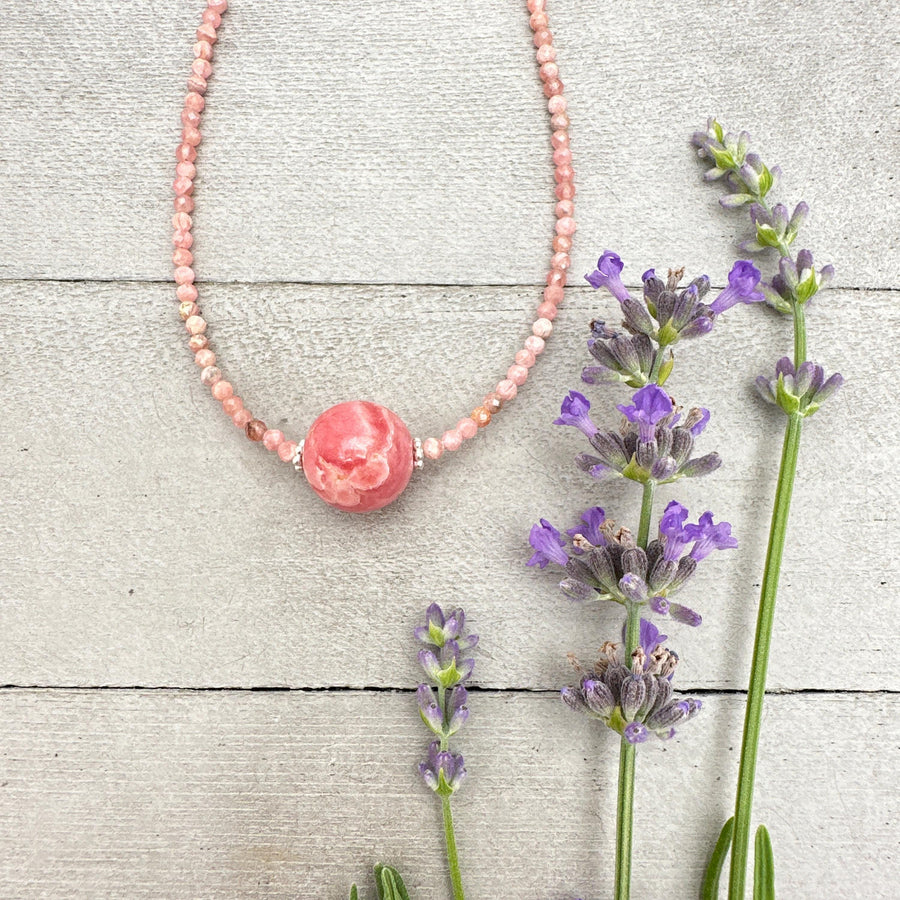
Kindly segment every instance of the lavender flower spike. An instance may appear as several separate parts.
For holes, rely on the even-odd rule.
[[[592,421],[589,415],[591,405],[589,400],[584,395],[572,389],[562,403],[560,415],[552,424],[571,426],[578,428],[589,438],[596,434],[599,429]]]
[[[685,529],[685,534],[689,540],[696,541],[689,555],[693,560],[700,561],[710,554],[714,550],[729,549],[738,547],[738,542],[731,534],[731,526],[728,522],[713,523],[713,517],[711,512],[706,512],[701,516],[697,525],[688,525]]]
[[[427,760],[419,765],[419,772],[428,787],[443,797],[448,796],[456,791],[466,774],[462,755],[440,750],[440,741],[433,741],[430,746]]]
[[[624,267],[620,257],[612,251],[606,250],[599,259],[596,270],[585,276],[589,284],[596,289],[604,287],[621,303],[629,298],[629,293],[621,279],[620,274]]]
[[[655,439],[655,427],[658,422],[673,411],[672,401],[667,393],[655,384],[648,384],[633,395],[631,405],[617,405],[618,409],[624,414],[629,421],[639,426],[641,441],[647,443]]]
[[[753,303],[765,300],[764,294],[757,290],[761,275],[760,271],[749,261],[740,260],[736,262],[728,276],[729,285],[716,298],[710,305],[711,311],[717,315],[722,313],[739,303]]]
[[[529,542],[535,551],[527,563],[528,567],[536,565],[543,570],[549,562],[554,562],[564,568],[570,559],[564,548],[565,542],[558,530],[545,519],[541,519],[539,524],[533,525],[529,536]]]

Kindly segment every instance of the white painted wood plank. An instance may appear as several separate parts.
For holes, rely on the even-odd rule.
[[[380,3],[376,16],[368,0],[344,0],[321,5],[257,0],[233,3],[223,26],[199,166],[197,266],[204,277],[222,280],[439,283],[540,283],[549,252],[553,204],[548,127],[523,4],[473,0],[450,6],[415,0]],[[837,265],[839,285],[897,288],[900,259],[895,181],[900,133],[893,89],[900,69],[896,45],[883,39],[883,24],[894,12],[892,0],[867,0],[842,7],[838,28],[829,0],[793,5],[787,25],[781,2],[762,0],[741,7],[655,0],[641,4],[566,0],[550,7],[571,112],[581,228],[575,250],[576,270],[585,269],[605,246],[639,259],[675,255],[691,266],[712,265],[719,279],[727,271],[738,222],[716,208],[716,191],[703,187],[687,139],[712,114],[755,133],[768,160],[785,166],[785,200],[807,199],[815,210],[807,239],[819,255]],[[105,0],[76,6],[0,1],[0,134],[0,275],[9,278],[163,279],[168,277],[170,190],[180,104],[200,2],[121,4]]]
[[[597,487],[569,462],[583,447],[577,433],[550,424],[587,357],[583,342],[590,315],[613,316],[609,301],[588,290],[573,291],[544,357],[518,399],[461,453],[427,468],[396,506],[367,518],[348,517],[323,506],[294,472],[239,436],[198,382],[167,285],[0,284],[4,428],[0,436],[0,683],[55,685],[411,685],[417,677],[409,632],[429,601],[465,604],[484,639],[478,679],[485,685],[557,688],[568,675],[567,652],[587,655],[618,630],[619,608],[583,609],[561,598],[553,574],[526,569],[528,529],[542,514],[565,528],[591,503],[634,528],[639,498],[630,483]],[[805,433],[770,675],[772,688],[899,689],[896,668],[885,663],[900,638],[896,614],[898,511],[893,488],[898,445],[896,414],[886,391],[896,370],[894,338],[900,323],[891,294],[833,291],[818,300],[810,315],[810,351],[849,378],[844,394],[810,422]],[[420,435],[442,427],[474,407],[521,339],[534,292],[513,289],[220,286],[209,289],[207,311],[224,367],[259,414],[297,434],[327,404],[365,394],[396,409]],[[722,320],[709,338],[684,346],[670,387],[680,400],[711,407],[714,418],[698,447],[720,450],[726,463],[713,477],[660,492],[732,521],[742,548],[709,561],[683,599],[698,606],[707,621],[700,631],[671,627],[687,686],[744,688],[781,431],[779,416],[756,400],[749,382],[786,349],[787,325],[760,309],[739,308]],[[625,392],[588,390],[601,411],[624,398]]]
[[[414,770],[427,744],[412,695],[359,694],[4,691],[0,697],[3,773],[0,803],[0,894],[8,898],[55,898],[345,898],[350,880],[363,880],[371,863],[387,859],[400,867],[416,900],[448,897],[438,806]],[[610,732],[569,711],[555,696],[474,695],[470,722],[459,741],[470,775],[454,804],[467,897],[536,900],[609,896],[612,873],[617,743]],[[895,786],[900,735],[897,697],[850,695],[770,697],[766,716],[756,812],[773,833],[778,895],[800,900],[857,895],[876,900],[894,899],[900,799]],[[701,715],[667,745],[646,745],[639,750],[634,873],[634,897],[695,897],[703,866],[731,801],[740,699],[712,696]]]

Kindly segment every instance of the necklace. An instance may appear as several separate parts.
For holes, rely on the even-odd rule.
[[[179,313],[190,336],[188,344],[200,369],[200,381],[211,389],[212,396],[246,436],[303,472],[314,491],[326,502],[345,511],[362,512],[381,508],[395,499],[407,485],[414,468],[421,468],[425,458],[436,460],[445,452],[455,451],[487,425],[505,404],[513,400],[550,336],[570,264],[569,252],[576,227],[573,217],[574,177],[568,132],[569,120],[544,0],[527,0],[536,58],[550,117],[553,160],[555,166],[556,224],[546,285],[530,334],[504,377],[474,410],[437,438],[413,439],[403,421],[391,410],[370,401],[348,401],[329,408],[313,421],[304,440],[294,441],[254,416],[220,370],[207,333],[207,322],[201,313],[191,251],[197,150],[202,140],[200,127],[216,41],[228,0],[208,0],[193,48],[194,58],[181,117],[183,128],[176,152],[176,177],[174,182],[173,259]]]

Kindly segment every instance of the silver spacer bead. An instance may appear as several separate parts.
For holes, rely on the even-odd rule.
[[[296,471],[301,472],[302,470],[302,456],[305,440],[300,440],[297,445],[297,449],[291,461]]]
[[[421,439],[415,438],[413,442],[414,456],[414,467],[418,469],[423,468],[424,462],[424,456]]]

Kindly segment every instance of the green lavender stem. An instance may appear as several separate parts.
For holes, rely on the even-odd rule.
[[[443,820],[446,843],[448,863],[453,891],[454,900],[465,900],[459,866],[455,835],[450,800],[450,796],[443,796],[442,801]]]
[[[802,415],[791,414],[786,427],[762,585],[744,725],[734,819],[734,828],[729,881],[729,900],[744,900],[754,784],[768,664],[776,599],[800,444]],[[799,368],[806,355],[806,333],[804,309],[796,302],[793,306],[795,366]]]
[[[620,747],[619,774],[618,778],[615,895],[616,900],[628,900],[630,893],[633,826],[633,804],[636,754],[636,746],[622,737]],[[652,513],[654,486],[653,482],[644,483],[637,544],[645,550],[648,543],[650,524]],[[638,645],[640,632],[640,606],[629,603],[627,609],[625,644],[627,661]]]

